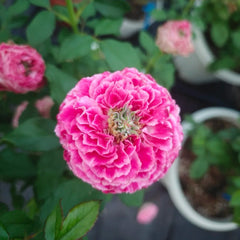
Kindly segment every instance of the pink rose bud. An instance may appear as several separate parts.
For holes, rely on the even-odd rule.
[[[155,218],[157,215],[159,210],[157,205],[153,203],[149,202],[148,203],[144,203],[139,210],[137,216],[137,222],[141,224],[148,224],[152,222]]]
[[[45,70],[45,64],[40,54],[34,49],[29,46],[25,45],[9,44],[5,43],[1,43],[0,46],[0,91],[9,91],[17,93],[25,93],[29,91],[34,91],[43,86],[44,84],[44,80],[43,78]]]
[[[157,34],[156,44],[159,48],[162,51],[169,54],[188,56],[192,51],[193,53],[194,49],[192,42],[191,23],[186,20],[182,20],[180,21],[169,21],[162,25],[163,26],[158,27]]]
[[[46,96],[41,99],[40,99],[35,102],[35,106],[39,112],[42,117],[46,118],[50,118],[50,114],[52,106],[54,105],[54,103],[51,97],[47,96]]]
[[[29,104],[28,101],[24,101],[16,108],[12,121],[12,125],[14,128],[18,127],[19,123],[19,119],[25,109],[26,109],[28,104]]]
[[[178,155],[180,149],[183,136],[182,128],[180,123],[179,108],[171,97],[167,89],[159,85],[150,75],[139,72],[136,68],[126,68],[121,71],[117,71],[112,73],[106,72],[83,78],[76,85],[67,95],[60,107],[57,117],[57,124],[55,131],[64,149],[64,157],[69,167],[77,177],[90,184],[95,188],[105,193],[120,193],[124,192],[131,193],[149,186],[163,177]]]

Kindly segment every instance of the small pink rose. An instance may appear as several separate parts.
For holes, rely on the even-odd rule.
[[[158,27],[157,33],[156,44],[159,48],[162,51],[169,54],[187,56],[194,51],[194,48],[192,42],[191,24],[189,21],[185,20],[180,20],[182,21],[169,21],[162,25],[163,26]]]
[[[148,224],[152,222],[156,217],[158,213],[159,209],[157,205],[153,203],[149,202],[148,203],[144,203],[139,210],[137,216],[137,222],[141,224]]]
[[[9,44],[5,43],[1,43],[0,46],[0,91],[9,91],[17,93],[25,93],[30,91],[34,91],[38,89],[43,86],[45,82],[44,80],[45,64],[40,54],[36,50],[31,47],[27,45],[19,45],[12,43]]]
[[[52,106],[54,105],[54,103],[51,97],[47,96],[46,96],[41,99],[40,99],[35,102],[35,106],[39,112],[42,117],[46,118],[50,118],[50,114]]]

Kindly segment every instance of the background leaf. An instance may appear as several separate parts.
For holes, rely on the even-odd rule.
[[[119,197],[123,203],[127,205],[128,206],[133,206],[138,207],[142,205],[144,196],[144,190],[141,190],[136,192],[132,194],[130,194],[124,193],[119,195]]]
[[[53,151],[47,152],[46,153],[42,155],[38,162],[37,171],[37,179],[35,183],[35,189],[38,199],[41,200],[45,199],[51,195],[52,193],[62,181],[62,175],[64,171],[66,168],[66,163],[64,159],[63,158],[63,151],[59,149]]]
[[[207,161],[205,160],[204,155],[203,157],[199,157],[196,159],[194,161],[191,165],[190,170],[190,177],[194,179],[196,179],[200,178],[205,174],[208,169],[209,166]]]
[[[32,3],[34,5],[41,7],[49,8],[50,6],[49,0],[29,0],[31,4]]]
[[[90,53],[91,49],[91,45],[93,41],[92,37],[91,37],[87,35],[75,35],[75,34],[65,39],[61,45],[59,53],[59,61],[73,60],[81,57],[85,56]]]
[[[101,19],[103,20],[99,20],[93,25],[95,26],[94,31],[95,35],[99,36],[104,35],[111,35],[109,34],[117,35],[117,37],[120,33],[120,28],[122,23],[122,19]]]
[[[33,230],[32,221],[27,217],[23,211],[18,210],[14,210],[6,213],[0,216],[0,223],[2,223],[11,238],[22,238],[27,234],[28,234]]]
[[[95,2],[94,2],[96,10],[106,17],[114,18],[123,16],[124,14],[125,13],[130,9],[128,4],[126,1],[122,0],[115,1],[109,0],[95,0]]]
[[[0,239],[3,240],[9,240],[9,236],[5,228],[0,224]]]
[[[214,42],[218,47],[222,47],[227,41],[229,34],[228,29],[225,23],[223,22],[217,22],[213,24],[210,31],[211,35],[212,38]]]
[[[111,40],[105,40],[101,42],[101,47],[104,54],[106,58],[106,60],[112,71],[115,71],[120,70],[126,67],[134,67],[138,69],[141,69],[141,65],[137,52],[133,46],[131,44],[110,39]]]
[[[34,151],[48,151],[52,149],[54,149],[60,146],[59,141],[54,132],[54,130],[56,123],[55,121],[49,119],[37,118],[27,120],[9,134],[5,136],[3,140],[10,142],[16,146],[21,148],[25,150]]]
[[[0,160],[1,158],[0,165],[0,178],[3,179],[12,179],[27,178],[35,176],[36,172],[36,168],[35,167],[27,155],[20,152],[15,151],[12,149],[7,149],[9,148],[2,150],[0,153]]]
[[[49,65],[51,64],[47,65],[46,73],[46,77],[47,77],[50,84],[51,96],[52,98],[58,102],[58,104],[61,104],[62,102],[69,90],[73,88],[77,82],[73,77],[67,74],[53,65]]]
[[[141,31],[140,33],[139,40],[141,45],[147,53],[147,54],[152,55],[155,51],[159,51],[156,46],[155,42],[151,36],[146,32],[145,31]]]
[[[55,16],[52,12],[46,11],[40,11],[31,22],[27,28],[26,32],[28,41],[30,44],[31,45],[35,46],[45,41],[46,40],[51,37],[55,28]]]

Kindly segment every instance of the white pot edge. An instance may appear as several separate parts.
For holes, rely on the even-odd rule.
[[[196,35],[196,37],[194,40],[195,51],[200,60],[205,67],[207,67],[210,63],[214,61],[214,56],[211,51],[201,30],[200,31],[197,27],[193,27],[194,30],[193,30]],[[234,71],[228,70],[222,69],[224,70],[219,70],[215,72],[211,73],[215,76],[221,80],[222,80],[230,84],[239,85],[240,87],[240,74],[235,73]]]
[[[178,160],[177,158],[165,176],[162,180],[162,184],[163,183],[167,189],[171,199],[181,214],[188,220],[192,223],[201,228],[206,230],[217,231],[229,231],[237,229],[238,225],[232,222],[223,222],[211,220],[202,216],[194,210],[188,202],[181,188],[180,183],[178,176]],[[228,119],[236,119],[240,117],[239,112],[231,109],[216,107],[210,107],[212,108],[207,108],[197,111],[192,114],[194,121],[201,122],[214,117],[222,117]],[[183,122],[183,126],[184,136],[191,127],[189,124]]]

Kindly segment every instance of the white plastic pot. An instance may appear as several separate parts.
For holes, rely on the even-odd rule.
[[[195,52],[188,57],[183,57],[179,56],[175,57],[174,61],[181,77],[186,81],[195,84],[199,84],[208,82],[215,81],[219,79],[228,83],[234,85],[240,86],[240,74],[230,70],[219,70],[211,73],[207,71],[208,65],[214,61],[214,56],[210,49],[204,36],[202,32],[197,28],[193,26],[193,32],[194,30],[195,37],[193,41]]]
[[[201,215],[196,211],[194,209],[190,204],[185,196],[180,183],[178,167],[179,163],[179,159],[176,159],[174,163],[171,167],[166,175],[162,180],[162,184],[163,183],[167,189],[171,199],[178,210],[183,216],[193,224],[203,229],[213,231],[228,231],[233,230],[238,228],[237,224],[234,223],[229,220],[223,220],[221,221],[217,220],[209,219]],[[207,120],[215,117],[225,119],[231,122],[236,122],[240,115],[237,111],[229,109],[223,108],[214,107],[212,108],[208,108],[197,111],[191,115],[196,122],[203,122]],[[186,140],[188,131],[191,129],[191,124],[184,122],[183,121],[184,141]]]

